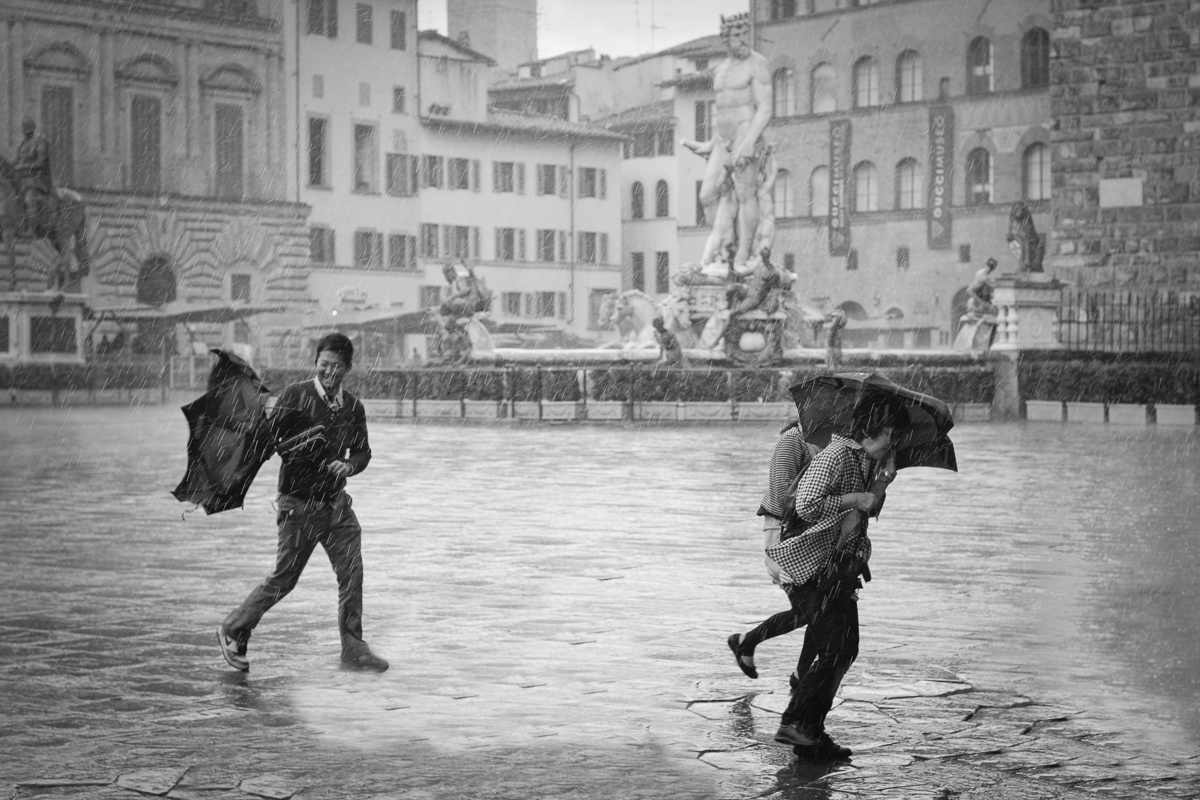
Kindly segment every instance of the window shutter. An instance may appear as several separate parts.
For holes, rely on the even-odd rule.
[[[497,261],[501,258],[502,250],[502,229],[498,227],[494,229],[494,257]]]
[[[564,292],[558,292],[557,297],[558,317],[564,319],[567,317],[567,294]]]
[[[443,232],[444,247],[443,250],[447,258],[452,258],[454,254],[452,235],[453,226],[449,225],[442,226]]]
[[[478,260],[480,257],[480,251],[481,229],[478,227],[472,227],[472,258]]]
[[[378,268],[382,268],[384,264],[384,253],[383,249],[384,245],[383,236],[381,232],[373,233],[373,261],[372,266]]]
[[[568,188],[569,172],[565,167],[559,166],[557,169],[559,180],[558,193],[560,197],[568,197]]]
[[[575,178],[576,196],[579,197],[583,197],[583,190],[584,186],[583,175],[584,167],[577,167]]]
[[[559,245],[559,259],[562,263],[568,261],[567,250],[567,233],[564,231],[558,231]]]
[[[525,166],[523,162],[519,162],[515,164],[515,170],[516,192],[519,194],[525,194]]]
[[[471,190],[475,192],[479,192],[481,188],[481,162],[477,159],[472,159],[471,164]]]
[[[493,193],[498,193],[500,185],[500,162],[493,161],[492,164],[493,168],[492,173],[493,171],[492,179]]]
[[[327,0],[328,4],[327,8],[328,38],[337,38],[338,32],[338,7],[337,0]]]
[[[608,263],[608,233],[599,233],[599,263],[606,264]]]
[[[599,170],[599,195],[600,199],[606,199],[607,189],[606,185],[607,183],[607,170],[603,168]]]
[[[522,261],[526,260],[526,230],[522,228],[518,230],[518,249],[517,258]]]

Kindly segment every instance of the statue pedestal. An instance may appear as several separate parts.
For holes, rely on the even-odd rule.
[[[991,349],[1012,351],[1036,349],[1062,349],[1063,345],[1058,340],[1058,326],[1063,284],[1043,274],[1007,275],[994,280],[993,303],[999,308],[996,335]]]
[[[0,364],[85,364],[83,325],[83,315],[86,298],[84,294],[61,294],[53,292],[0,292]]]

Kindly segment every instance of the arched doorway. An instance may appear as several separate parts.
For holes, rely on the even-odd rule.
[[[176,299],[176,277],[166,256],[156,255],[148,258],[143,264],[136,278],[136,296],[139,303],[156,307],[172,302]]]
[[[849,320],[860,321],[865,320],[869,317],[863,306],[854,301],[845,301],[838,306],[846,315]]]

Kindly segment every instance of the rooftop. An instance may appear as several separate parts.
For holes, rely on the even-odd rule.
[[[601,119],[595,120],[595,124],[611,129],[622,130],[630,130],[653,126],[657,123],[675,120],[674,105],[674,100],[666,100],[631,108]]]
[[[663,82],[659,85],[663,87],[674,87],[682,89],[703,90],[712,88],[713,70],[708,69],[676,76]]]
[[[509,77],[489,86],[489,92],[506,91],[520,91],[544,88],[568,87],[574,85],[574,74],[570,70],[548,76],[521,78]]]
[[[602,139],[615,142],[624,141],[628,138],[622,134],[592,125],[572,122],[551,117],[530,115],[504,110],[489,110],[487,120],[459,120],[443,117],[422,117],[422,123],[428,127],[451,132],[489,134],[502,133],[531,135],[537,138],[553,137]]]
[[[495,66],[496,62],[491,58],[477,51],[462,43],[443,35],[435,30],[426,30],[418,32],[418,40],[438,42],[458,51],[472,60],[483,62],[490,66]]]
[[[688,41],[660,51],[641,55],[622,60],[615,68],[619,69],[655,58],[666,56],[692,59],[710,57],[720,57],[725,55],[727,50],[723,40],[719,35],[711,35]]]

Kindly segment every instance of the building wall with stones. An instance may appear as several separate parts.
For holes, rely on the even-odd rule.
[[[1056,222],[1047,261],[1054,274],[1082,288],[1114,288],[1134,291],[1200,289],[1200,2],[1188,0],[1052,0],[1055,21],[1051,103],[1054,119],[1053,206]]]
[[[271,9],[252,0],[139,0],[117,3],[104,0],[9,0],[0,9],[0,154],[12,160],[20,143],[22,118],[32,116],[49,139],[56,183],[80,192],[88,208],[87,238],[93,268],[81,287],[93,309],[223,302],[283,305],[293,311],[305,309],[308,260],[307,207],[285,201],[284,92],[282,45],[278,21],[261,13]],[[245,323],[192,327],[197,339],[209,345],[239,343],[269,349],[287,337],[288,317],[254,316]],[[54,266],[55,252],[45,240],[17,246],[15,280],[21,289],[43,289]],[[0,271],[9,279],[14,273],[6,249],[0,253]]]

